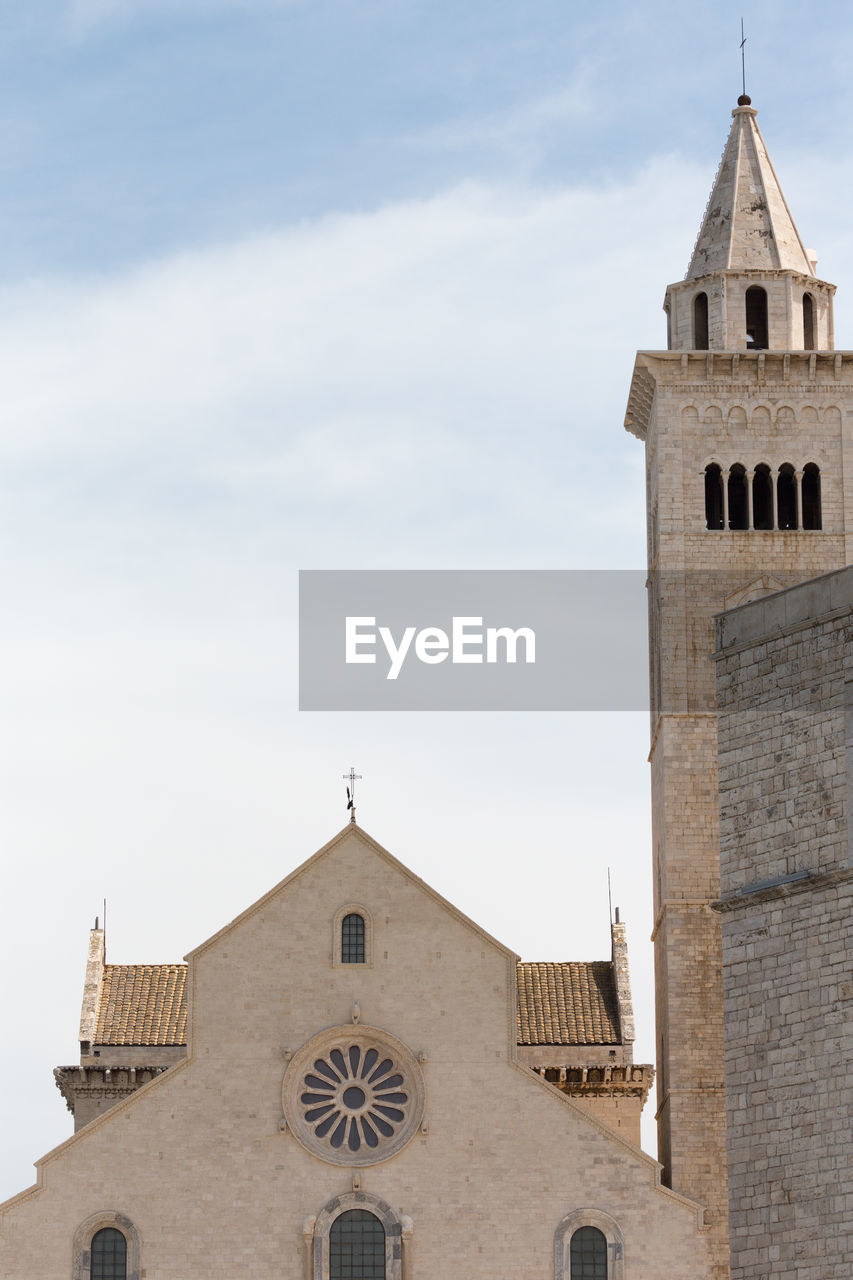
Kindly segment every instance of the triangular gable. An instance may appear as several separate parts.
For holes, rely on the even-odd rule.
[[[193,949],[184,957],[188,962],[205,952],[258,912],[296,881],[306,875],[321,861],[332,853],[349,837],[355,836],[373,853],[418,888],[457,921],[463,925],[509,960],[517,963],[519,956],[495,938],[446,899],[374,839],[356,823],[348,823],[334,837],[271,889],[216,933]]]

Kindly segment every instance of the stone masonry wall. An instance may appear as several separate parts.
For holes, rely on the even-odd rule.
[[[838,568],[848,562],[853,526],[853,487],[844,478],[853,473],[853,359],[850,352],[674,352],[639,352],[627,426],[647,444],[650,654],[652,697],[652,795],[654,860],[659,1153],[669,1185],[703,1203],[714,1242],[714,1280],[725,1280],[728,1271],[721,918],[710,906],[720,895],[714,617],[722,610]],[[737,463],[750,475],[762,464],[775,476],[786,463],[799,475],[810,462],[820,468],[822,517],[820,530],[707,529],[705,506],[705,467],[715,462],[725,474]]]
[[[853,1214],[850,1207],[850,1137],[853,1103],[848,1074],[853,1048],[853,981],[849,924],[853,907],[850,794],[853,775],[853,735],[850,731],[853,684],[853,566],[724,614],[717,623],[721,865],[724,1005],[732,1280],[840,1280],[853,1270]]]

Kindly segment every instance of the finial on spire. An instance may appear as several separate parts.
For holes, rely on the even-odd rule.
[[[738,99],[738,106],[747,106],[751,105],[751,98],[746,94],[745,71],[745,50],[746,38],[744,32],[744,21],[741,17],[741,34],[742,38],[740,44],[742,63],[742,93]]]
[[[343,775],[344,781],[349,783],[346,789],[347,793],[347,808],[350,812],[350,823],[356,824],[355,789],[356,781],[362,780],[362,775],[357,775],[353,765],[348,774]]]

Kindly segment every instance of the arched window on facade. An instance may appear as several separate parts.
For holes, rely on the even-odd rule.
[[[740,464],[734,464],[730,470],[728,480],[728,506],[729,528],[733,530],[745,530],[749,528],[748,517],[748,499],[746,475],[744,467]]]
[[[752,286],[746,290],[745,301],[746,343],[747,349],[757,350],[767,349],[768,345],[768,308],[766,291],[761,286]]]
[[[345,1212],[334,1220],[329,1235],[329,1280],[351,1280],[354,1276],[366,1280],[386,1280],[386,1245],[385,1230],[381,1221],[370,1211],[356,1209]]]
[[[90,1280],[127,1280],[127,1240],[121,1231],[112,1227],[107,1227],[96,1232],[92,1239],[91,1246]]]
[[[577,1210],[568,1214],[559,1224],[555,1233],[554,1272],[555,1280],[624,1280],[624,1242],[621,1230],[615,1220],[603,1211],[591,1208]]]
[[[701,292],[695,296],[693,303],[693,326],[694,348],[698,350],[707,350],[709,346],[708,300],[706,292]]]
[[[802,302],[803,316],[804,349],[809,351],[814,350],[816,346],[814,317],[814,304],[812,296],[808,293],[804,293]]]
[[[752,485],[753,493],[753,528],[757,530],[773,530],[773,504],[772,481],[770,469],[766,464],[759,464],[755,469]]]
[[[820,472],[817,464],[809,463],[804,468],[802,480],[802,526],[804,530],[820,530],[822,526],[820,479]]]
[[[139,1234],[132,1221],[121,1212],[105,1210],[95,1213],[79,1224],[74,1234],[72,1280],[140,1280],[142,1271],[141,1260],[141,1243]]]
[[[351,912],[343,917],[341,924],[341,964],[363,964],[366,960],[365,935],[365,922],[363,916],[355,912]]]
[[[608,1261],[607,1240],[602,1231],[593,1226],[582,1226],[572,1234],[570,1245],[570,1280],[608,1280]]]
[[[780,466],[777,481],[777,495],[778,529],[783,530],[794,530],[798,529],[797,494],[796,478],[793,466],[787,463]]]
[[[718,464],[712,463],[705,467],[705,504],[706,528],[710,530],[723,530],[723,484],[721,468]]]

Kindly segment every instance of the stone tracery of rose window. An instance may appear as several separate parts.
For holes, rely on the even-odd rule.
[[[332,1163],[363,1165],[381,1161],[396,1153],[410,1140],[422,1121],[424,1096],[421,1068],[409,1049],[387,1033],[372,1028],[351,1026],[338,1028],[313,1038],[295,1054],[286,1073],[283,1090],[284,1111],[291,1131],[304,1147]]]

